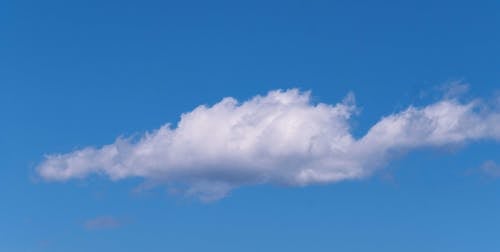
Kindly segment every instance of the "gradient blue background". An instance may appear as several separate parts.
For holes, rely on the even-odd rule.
[[[497,251],[500,247],[500,182],[471,172],[487,159],[499,162],[500,146],[493,142],[483,142],[448,150],[422,150],[394,162],[383,172],[367,180],[301,188],[258,186],[238,189],[225,199],[208,204],[177,196],[169,196],[164,187],[136,193],[140,178],[114,182],[101,178],[61,183],[46,183],[37,180],[33,170],[44,154],[66,152],[85,146],[111,143],[117,136],[134,134],[157,128],[167,122],[177,122],[181,114],[200,104],[213,104],[226,95],[243,100],[272,89],[297,87],[312,91],[316,102],[336,103],[350,91],[354,92],[362,112],[354,121],[354,134],[361,135],[382,116],[398,111],[409,105],[431,101],[435,87],[454,80],[471,83],[470,97],[491,97],[500,87],[500,1],[494,1],[219,1],[45,1],[3,0],[0,5],[0,251],[121,251],[395,251]],[[86,221],[101,216],[114,216],[125,223],[114,229],[90,230],[83,227]]]

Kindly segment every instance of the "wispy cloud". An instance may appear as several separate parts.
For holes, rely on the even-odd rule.
[[[479,172],[484,175],[488,177],[495,178],[500,178],[500,165],[495,162],[496,161],[489,160],[487,161],[485,161],[479,168]]]
[[[86,229],[93,230],[108,229],[112,229],[120,227],[124,224],[124,221],[115,217],[111,216],[102,216],[87,220],[83,224]]]
[[[48,180],[60,181],[86,177],[92,174],[101,174],[115,180],[131,177],[141,177],[153,182],[167,185],[188,195],[193,195],[205,200],[214,200],[225,196],[231,189],[248,184],[270,183],[297,186],[363,178],[369,176],[399,154],[419,148],[446,146],[484,139],[500,140],[500,113],[498,107],[488,107],[479,100],[463,102],[453,94],[464,92],[464,87],[455,85],[441,100],[423,107],[411,106],[399,112],[382,117],[362,138],[355,138],[351,133],[350,119],[356,111],[354,96],[350,94],[338,104],[312,103],[309,92],[301,92],[296,89],[271,91],[266,95],[256,97],[241,103],[233,98],[225,98],[212,106],[201,105],[190,112],[183,113],[176,129],[167,124],[156,130],[147,133],[139,140],[119,138],[113,143],[99,148],[89,147],[69,153],[49,155],[37,168],[39,175]]]

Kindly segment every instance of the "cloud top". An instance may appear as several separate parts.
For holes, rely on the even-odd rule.
[[[131,177],[141,177],[151,181],[181,188],[184,193],[196,196],[204,200],[213,200],[223,197],[233,188],[249,184],[270,183],[297,186],[362,178],[368,176],[391,160],[395,153],[405,152],[417,148],[461,144],[473,140],[487,139],[500,140],[500,114],[498,109],[485,107],[480,101],[463,102],[448,96],[437,102],[424,107],[410,107],[400,112],[383,117],[363,137],[356,139],[351,133],[350,119],[357,110],[351,93],[342,101],[336,104],[312,103],[309,92],[302,92],[296,89],[270,91],[267,95],[257,96],[241,103],[233,98],[225,98],[212,106],[199,106],[190,112],[184,113],[175,128],[167,124],[156,130],[145,134],[138,140],[119,138],[113,143],[99,148],[89,147],[65,154],[48,155],[37,168],[39,175],[48,180],[61,181],[76,178],[83,178],[93,174],[101,174],[115,180]]]

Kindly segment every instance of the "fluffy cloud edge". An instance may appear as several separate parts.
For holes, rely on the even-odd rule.
[[[84,178],[92,174],[101,174],[115,180],[131,177],[139,177],[172,187],[179,187],[184,194],[196,196],[203,200],[215,200],[223,197],[233,189],[245,185],[267,183],[300,186],[368,177],[393,159],[396,153],[407,152],[415,149],[467,143],[471,141],[486,139],[498,141],[500,137],[500,115],[498,107],[486,105],[479,100],[464,102],[449,92],[441,100],[422,107],[410,106],[402,111],[385,116],[372,126],[364,136],[356,139],[351,133],[350,119],[357,110],[353,95],[349,94],[344,100],[336,104],[312,103],[309,91],[303,92],[297,89],[271,91],[263,96],[258,95],[246,101],[240,102],[228,96],[212,106],[202,105],[187,113],[183,113],[175,129],[168,123],[158,129],[144,134],[139,140],[119,138],[113,143],[99,148],[88,147],[69,153],[48,155],[36,168],[38,175],[49,181],[63,181],[76,178]]]

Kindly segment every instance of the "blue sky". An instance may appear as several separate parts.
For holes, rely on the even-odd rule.
[[[498,115],[498,94],[500,79],[500,18],[498,1],[388,1],[381,3],[354,1],[185,1],[181,2],[163,1],[7,1],[0,2],[0,131],[1,170],[0,183],[0,251],[355,251],[377,250],[384,251],[495,251],[500,245],[498,238],[500,198],[498,135],[488,135],[500,127],[493,118]],[[412,104],[422,109],[451,99],[461,106],[479,98],[490,109],[482,115],[474,109],[470,115],[479,120],[469,127],[485,126],[485,133],[459,141],[437,142],[435,137],[411,146],[404,145],[404,152],[383,160],[375,168],[365,164],[366,156],[359,157],[362,173],[338,181],[323,174],[306,180],[287,179],[289,160],[273,158],[272,174],[261,183],[243,176],[240,184],[232,180],[237,174],[230,174],[231,190],[209,203],[173,189],[162,181],[150,186],[150,180],[164,173],[135,176],[130,172],[122,179],[112,182],[108,168],[83,178],[50,180],[69,167],[56,166],[53,177],[40,176],[39,168],[49,160],[45,155],[64,153],[69,155],[89,146],[95,148],[114,143],[119,136],[140,138],[146,132],[153,132],[169,122],[176,127],[181,115],[203,104],[211,106],[230,96],[243,103],[258,95],[265,96],[273,89],[311,91],[308,102],[300,108],[314,112],[318,104],[336,105],[351,92],[356,96],[356,110],[348,121],[352,137],[359,140],[387,115],[399,115]],[[458,98],[446,98],[446,91],[467,85],[469,90]],[[307,114],[302,118],[322,129],[331,127],[315,123]],[[203,146],[212,147],[207,142],[196,142],[196,146]],[[182,174],[182,179],[190,179],[191,173]],[[367,167],[376,170],[365,175]],[[85,172],[93,167],[82,165]]]

